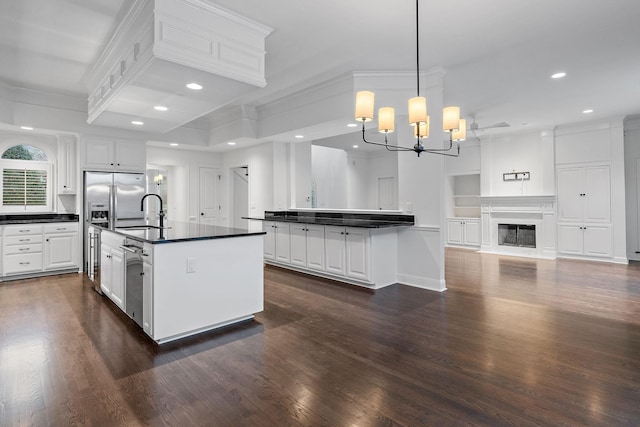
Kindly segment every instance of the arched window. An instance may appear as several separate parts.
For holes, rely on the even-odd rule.
[[[1,212],[43,212],[52,210],[50,182],[51,170],[51,164],[43,150],[37,147],[29,145],[15,145],[5,150],[0,157],[2,199]]]

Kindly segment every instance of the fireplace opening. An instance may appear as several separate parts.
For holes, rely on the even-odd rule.
[[[498,244],[501,245],[532,248],[536,248],[536,240],[535,225],[507,224],[498,224]]]

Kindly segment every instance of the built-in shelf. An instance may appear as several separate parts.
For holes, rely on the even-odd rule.
[[[481,210],[480,207],[480,174],[469,174],[467,175],[458,175],[450,177],[450,197],[451,203],[449,212],[453,217],[460,218],[479,218]]]

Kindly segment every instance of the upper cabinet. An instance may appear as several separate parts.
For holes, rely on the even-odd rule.
[[[57,188],[58,194],[76,194],[77,188],[77,168],[76,145],[76,140],[74,136],[68,135],[60,135],[58,138]]]
[[[144,172],[146,168],[146,147],[144,143],[140,141],[107,139],[101,138],[86,138],[84,146],[83,168],[88,170],[107,171],[140,172]]]
[[[558,168],[557,174],[558,208],[558,222],[597,223],[610,223],[611,214],[610,169],[609,165],[595,165],[591,166],[582,166]]]

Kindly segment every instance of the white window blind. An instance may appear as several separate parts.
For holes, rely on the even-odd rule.
[[[30,206],[34,207],[38,206],[43,207],[47,207],[47,181],[48,175],[47,170],[29,169],[20,169],[4,168],[2,171],[2,181],[3,185],[2,192],[2,200],[3,206]]]

